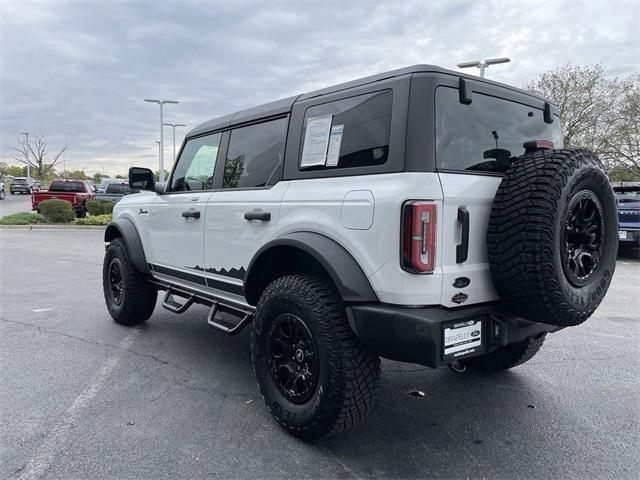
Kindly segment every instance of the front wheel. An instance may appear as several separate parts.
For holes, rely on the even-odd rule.
[[[122,238],[115,238],[109,245],[105,254],[103,266],[103,291],[107,309],[114,320],[119,324],[130,326],[142,323],[152,315],[157,299],[157,289],[149,282],[147,277],[136,270],[132,261],[126,245]]]
[[[289,275],[277,279],[266,288],[259,301],[253,326],[251,346],[253,367],[261,394],[275,419],[290,433],[305,439],[324,437],[349,429],[362,421],[374,405],[380,377],[380,359],[369,351],[358,339],[348,325],[344,305],[333,284],[322,277],[309,275]]]

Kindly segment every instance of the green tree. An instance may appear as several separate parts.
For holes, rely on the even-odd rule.
[[[88,178],[86,174],[83,169],[77,169],[79,170],[67,171],[66,174],[66,178],[70,179],[83,180],[87,180]]]
[[[602,65],[584,66],[568,64],[544,73],[535,80],[526,85],[525,89],[549,99],[558,106],[563,129],[563,138],[565,147],[586,147],[598,154],[610,175],[615,171],[617,176],[623,175],[640,178],[640,152],[638,135],[639,109],[639,91],[640,75],[635,74],[623,79],[607,77]]]

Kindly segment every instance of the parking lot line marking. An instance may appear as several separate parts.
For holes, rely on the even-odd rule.
[[[109,376],[118,364],[124,352],[129,349],[140,330],[133,330],[118,344],[116,353],[107,359],[102,365],[87,387],[77,396],[58,422],[53,427],[36,450],[36,454],[27,463],[19,478],[21,480],[30,480],[39,478],[43,476],[55,458],[63,448],[70,430],[75,426],[80,418],[82,411],[101,390]]]
[[[37,309],[33,309],[32,312],[38,313],[47,311],[51,311],[53,309],[51,308],[41,308]]]

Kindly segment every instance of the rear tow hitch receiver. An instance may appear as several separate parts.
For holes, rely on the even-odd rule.
[[[448,368],[452,371],[456,373],[462,373],[466,372],[466,366],[462,363],[459,361],[454,361],[447,364]]]

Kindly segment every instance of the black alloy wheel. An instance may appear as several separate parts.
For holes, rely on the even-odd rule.
[[[271,361],[271,375],[277,387],[284,397],[293,403],[302,404],[308,401],[315,391],[318,381],[319,364],[316,345],[308,328],[298,316],[284,312],[274,320],[270,328],[270,340],[268,354]]]
[[[120,260],[117,258],[113,258],[110,264],[109,268],[109,272],[108,279],[111,296],[115,305],[120,305],[122,302],[124,291],[124,285],[122,271],[122,266]]]
[[[578,288],[587,284],[598,267],[603,246],[602,239],[604,216],[601,203],[595,194],[587,189],[575,194],[569,203],[567,210],[565,231],[562,249],[562,260],[565,273],[569,282]]]

